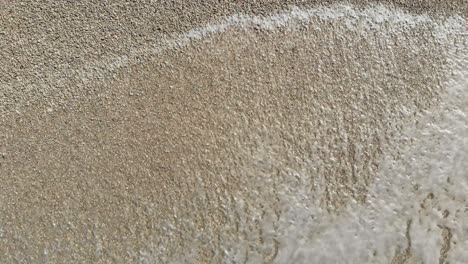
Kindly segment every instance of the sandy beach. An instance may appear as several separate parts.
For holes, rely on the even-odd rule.
[[[466,203],[468,186],[467,130],[468,96],[468,24],[466,20],[468,4],[463,1],[384,1],[379,4],[302,1],[241,1],[173,1],[163,4],[153,0],[139,3],[80,1],[72,3],[3,1],[0,13],[1,36],[0,113],[0,263],[350,263],[461,263],[468,258],[463,249],[468,244]]]

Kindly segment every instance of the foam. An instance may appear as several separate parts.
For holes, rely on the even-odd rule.
[[[383,5],[373,5],[361,10],[349,5],[345,5],[341,4],[328,7],[318,7],[307,9],[300,8],[296,6],[291,6],[289,10],[267,16],[251,16],[240,14],[236,14],[228,17],[217,23],[213,23],[198,27],[184,33],[168,36],[160,41],[155,41],[154,45],[150,48],[146,47],[140,49],[136,49],[123,56],[105,58],[96,63],[90,64],[78,71],[79,75],[85,83],[92,81],[102,76],[109,75],[126,66],[140,62],[139,57],[150,57],[168,50],[182,48],[194,41],[200,40],[215,35],[234,29],[241,30],[246,30],[257,28],[264,30],[272,31],[296,24],[309,24],[317,19],[324,21],[332,21],[341,19],[349,30],[363,32],[373,26],[379,26],[384,23],[389,23],[390,28],[394,30],[405,31],[424,25],[431,25],[437,27],[437,37],[442,39],[447,37],[457,28],[463,27],[464,19],[459,16],[453,16],[448,19],[449,23],[438,24],[439,19],[435,19],[427,15],[413,15],[399,9],[391,9]],[[363,21],[368,23],[356,24]]]
[[[443,85],[445,94],[439,107],[418,116],[401,131],[400,138],[407,138],[414,143],[387,150],[380,164],[380,170],[374,183],[371,187],[367,203],[363,205],[352,204],[336,219],[319,234],[312,234],[310,238],[297,243],[297,238],[308,232],[314,232],[316,223],[284,227],[292,233],[282,239],[282,246],[275,263],[388,263],[393,257],[393,252],[410,247],[413,260],[425,263],[438,263],[443,240],[441,235],[443,227],[451,231],[451,245],[446,261],[453,263],[466,263],[468,259],[468,235],[468,216],[465,209],[468,187],[468,121],[467,115],[468,111],[468,39],[459,38],[457,42],[445,36],[449,33],[462,37],[468,28],[458,19],[448,19],[444,25],[437,26],[434,33],[446,42],[449,78]],[[310,219],[312,213],[301,205],[293,210],[291,218]],[[398,151],[402,154],[401,160],[394,160],[391,154]],[[322,216],[321,222],[331,221],[330,217]],[[450,214],[444,218],[444,209]],[[423,208],[422,203],[430,203]]]

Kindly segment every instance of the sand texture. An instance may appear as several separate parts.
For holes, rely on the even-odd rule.
[[[0,263],[409,263],[468,263],[468,26],[466,1],[351,1],[147,1],[86,1],[0,1],[0,183]]]

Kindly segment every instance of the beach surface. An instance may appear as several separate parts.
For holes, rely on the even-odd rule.
[[[146,1],[141,3],[82,1],[0,2],[0,68],[0,244],[0,263],[61,263],[65,262],[128,263],[468,263],[468,211],[468,22],[466,1],[420,1],[347,2],[323,1],[207,1]]]

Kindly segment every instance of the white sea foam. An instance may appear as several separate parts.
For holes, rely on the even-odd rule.
[[[362,9],[357,9],[352,6],[342,4],[325,7],[319,7],[307,9],[291,6],[289,10],[267,16],[252,16],[241,14],[235,14],[217,22],[198,27],[184,33],[167,36],[160,41],[155,41],[151,48],[147,47],[133,50],[123,56],[105,58],[98,62],[90,64],[79,70],[75,69],[85,83],[112,73],[123,67],[140,62],[139,57],[149,57],[167,50],[184,47],[194,41],[225,32],[230,29],[248,30],[255,28],[271,31],[298,24],[305,24],[311,26],[320,26],[310,23],[318,19],[322,21],[332,21],[340,19],[350,30],[365,34],[369,28],[378,28],[386,22],[386,28],[397,31],[407,31],[425,25],[431,25],[438,28],[435,32],[438,38],[448,38],[455,31],[462,34],[459,30],[465,22],[463,18],[459,16],[450,17],[447,23],[439,24],[439,18],[435,19],[428,15],[414,15],[398,9],[391,9],[382,5],[375,5]]]
[[[403,251],[406,247],[411,246],[411,258],[418,263],[438,263],[443,242],[441,232],[447,228],[451,233],[450,247],[446,261],[453,263],[468,263],[468,214],[465,209],[468,197],[468,38],[466,34],[468,28],[464,20],[459,18],[450,18],[443,24],[434,25],[434,34],[446,48],[448,65],[446,81],[443,85],[444,91],[443,99],[438,107],[418,116],[401,131],[400,138],[409,138],[412,143],[389,150],[383,156],[377,176],[370,190],[369,199],[364,205],[350,204],[346,210],[320,233],[314,233],[316,223],[287,226],[290,235],[283,237],[282,246],[275,263],[389,263],[398,247]],[[297,219],[310,219],[311,214],[304,206],[299,204],[290,217]],[[403,21],[408,21],[415,25],[417,21],[428,21],[429,18],[416,17],[415,22],[406,16]],[[400,152],[402,158],[396,161],[391,155],[396,151]],[[298,242],[298,238],[304,237],[307,232],[311,233],[309,237]],[[330,218],[323,216],[319,222],[329,222]]]

